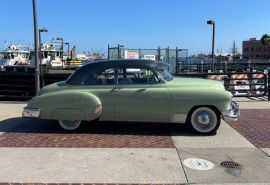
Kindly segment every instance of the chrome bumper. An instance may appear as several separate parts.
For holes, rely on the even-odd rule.
[[[224,121],[229,122],[233,121],[237,121],[240,115],[239,104],[233,101],[229,110],[224,110],[222,113],[222,114]]]
[[[40,115],[40,109],[36,108],[32,108],[24,107],[22,114],[22,117],[39,117]]]

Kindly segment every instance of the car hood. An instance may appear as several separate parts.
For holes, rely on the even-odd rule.
[[[224,85],[220,82],[216,80],[212,80],[196,78],[191,78],[175,77],[172,81],[168,82],[167,81],[168,86],[172,88],[176,87],[180,87],[197,88],[209,89],[210,88],[224,90]]]
[[[47,93],[54,92],[64,89],[62,88],[65,87],[65,81],[61,81],[63,82],[57,82],[46,86],[42,88],[39,92],[37,96],[40,96]]]

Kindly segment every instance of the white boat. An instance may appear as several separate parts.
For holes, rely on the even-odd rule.
[[[6,49],[0,52],[1,59],[0,60],[0,66],[2,70],[6,67],[5,66],[25,65],[29,65],[30,63],[30,50],[26,46],[20,45],[11,44],[6,47]]]
[[[40,60],[40,64],[43,65],[51,66],[53,68],[59,68],[64,66],[64,61],[62,61],[62,57],[63,53],[62,49],[57,46],[60,44],[53,42],[48,42],[50,43],[45,43],[41,45],[41,49],[39,54]],[[32,51],[31,60],[31,65],[34,65],[35,63],[34,55],[34,51]]]

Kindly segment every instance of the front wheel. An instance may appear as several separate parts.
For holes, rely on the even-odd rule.
[[[188,121],[187,123],[190,129],[198,133],[203,134],[212,134],[217,132],[215,131],[219,128],[220,124],[220,114],[214,110],[208,107],[197,107],[190,115],[189,113]]]
[[[81,120],[58,120],[59,124],[63,129],[71,131],[72,130],[74,130],[78,128],[81,124]]]

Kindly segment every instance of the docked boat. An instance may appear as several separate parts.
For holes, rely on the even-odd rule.
[[[40,64],[43,65],[49,66],[53,68],[59,68],[64,66],[64,61],[62,61],[63,52],[61,48],[60,48],[58,43],[52,42],[48,42],[50,43],[45,43],[41,45],[40,53],[39,54],[40,60]],[[31,65],[33,65],[35,64],[35,60],[34,57],[32,57],[31,61]],[[34,53],[34,51],[31,52]],[[31,55],[33,56],[35,55]]]
[[[29,65],[30,63],[30,52],[29,47],[23,45],[19,45],[11,44],[6,47],[6,49],[0,52],[0,64],[1,70],[4,70],[6,66],[25,65]]]

